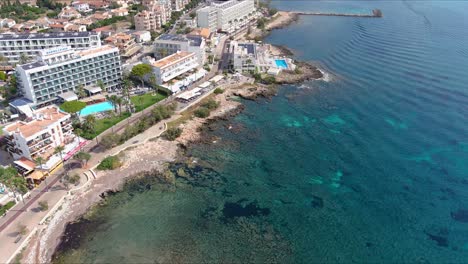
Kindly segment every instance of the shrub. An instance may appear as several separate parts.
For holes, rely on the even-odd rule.
[[[210,110],[208,108],[204,107],[199,107],[196,111],[195,109],[194,115],[197,117],[201,118],[205,118],[209,116],[210,112]]]
[[[107,157],[98,165],[97,169],[100,170],[112,170],[120,167],[122,164],[120,160],[117,156],[111,156]]]
[[[172,141],[179,137],[182,133],[183,130],[182,129],[177,127],[178,128],[168,128],[164,134],[164,137],[168,140]]]
[[[210,110],[212,110],[216,109],[219,105],[219,103],[212,99],[209,99],[207,102],[202,105],[202,107],[204,107]]]
[[[78,185],[80,181],[80,176],[77,174],[76,174],[69,176],[68,174],[65,178],[65,180],[69,183],[74,185]]]
[[[42,211],[47,211],[49,207],[48,206],[48,202],[46,201],[41,201],[37,204],[39,205],[39,210]]]
[[[104,148],[109,149],[114,147],[118,145],[120,141],[120,136],[117,134],[109,134],[102,137],[100,143]]]
[[[217,87],[214,91],[214,94],[221,94],[225,91],[224,90],[218,87],[218,89]]]

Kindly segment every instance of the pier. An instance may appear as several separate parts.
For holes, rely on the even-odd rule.
[[[331,13],[317,12],[297,11],[292,11],[291,13],[299,15],[304,15],[323,16],[334,16],[353,17],[372,18],[379,18],[383,16],[381,10],[377,9],[373,9],[375,10],[372,10],[372,14],[361,14],[341,13]]]

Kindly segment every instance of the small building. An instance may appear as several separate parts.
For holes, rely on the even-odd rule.
[[[67,6],[62,9],[63,10],[59,13],[58,17],[61,18],[70,20],[73,19],[77,18],[81,18],[81,14],[74,8],[69,6]]]
[[[7,18],[3,18],[5,19],[0,19],[0,28],[10,28],[14,26],[15,24],[16,26],[16,24],[15,20]]]
[[[151,41],[151,33],[148,31],[135,31],[137,32],[133,32],[132,34],[135,39],[136,42],[138,43],[142,43]]]
[[[211,38],[211,32],[209,28],[194,28],[190,33],[190,35],[194,35],[203,37],[206,40],[210,40]]]
[[[84,12],[84,13],[92,11],[90,8],[89,4],[85,2],[78,1],[74,1],[73,3],[72,1],[72,7],[76,9],[76,10],[80,12]]]
[[[128,14],[128,9],[124,8],[116,8],[118,9],[114,9],[110,11],[113,17],[123,16],[127,16],[129,13]]]
[[[257,54],[257,45],[254,43],[239,43],[235,41],[231,41],[231,46],[233,62],[233,69],[239,72],[255,70],[256,66]]]
[[[103,27],[97,28],[92,30],[92,32],[96,33],[102,38],[104,38],[110,36],[114,33],[114,31],[111,26],[105,26]]]

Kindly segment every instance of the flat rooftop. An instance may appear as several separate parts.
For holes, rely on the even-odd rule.
[[[97,33],[93,32],[59,32],[55,33],[29,33],[7,34],[0,34],[0,40],[12,40],[33,39],[40,39],[61,38],[69,38],[88,37],[92,35],[96,35],[97,37]]]
[[[18,121],[10,125],[5,127],[5,131],[6,130],[11,133],[18,131],[26,138],[30,137],[45,129],[47,127],[57,122],[61,119],[70,115],[60,111],[57,107],[47,107],[45,108],[39,109],[34,112],[35,118],[31,121],[28,122]]]
[[[81,50],[77,52],[80,56],[86,56],[92,54],[98,53],[99,52],[112,50],[117,48],[114,47],[109,45],[104,45],[100,47],[97,47],[85,50]]]
[[[154,62],[153,65],[154,66],[159,68],[163,68],[183,59],[194,55],[194,53],[184,51],[180,51],[180,52],[175,53],[159,60]]]
[[[201,36],[195,35],[186,35],[168,34],[163,34],[159,36],[157,40],[170,41],[174,41],[185,42],[189,41],[191,46],[200,46],[203,40]]]

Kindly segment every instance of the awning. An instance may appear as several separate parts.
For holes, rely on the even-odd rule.
[[[213,82],[216,83],[223,79],[225,77],[222,75],[217,75],[210,80],[211,81]]]
[[[90,87],[85,87],[84,89],[88,91],[89,93],[93,94],[101,92],[103,90],[99,87],[97,86],[94,86]]]
[[[9,103],[10,106],[16,109],[20,112],[24,114],[28,117],[32,117],[33,115],[32,110],[30,106],[31,105],[34,103],[28,99],[24,98],[18,98]]]
[[[38,171],[34,171],[34,172],[27,176],[26,178],[35,180],[39,180],[43,178],[46,175],[42,173],[44,172]]]
[[[211,83],[207,81],[208,82],[205,82],[200,85],[199,86],[199,87],[204,88],[206,88],[210,86],[211,84]]]
[[[78,98],[76,94],[70,91],[59,95],[57,95],[65,101],[71,101],[78,100]]]
[[[22,157],[18,160],[14,161],[14,163],[18,166],[22,168],[27,172],[24,173],[28,173],[33,170],[34,170],[35,166],[35,163],[30,160],[29,160],[24,157]]]
[[[28,117],[32,117],[33,115],[33,113],[31,107],[27,105],[22,105],[24,106],[17,106],[18,111],[19,111],[24,114]]]

